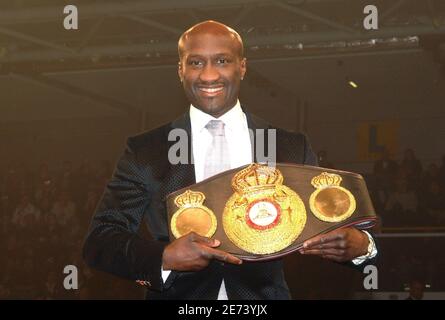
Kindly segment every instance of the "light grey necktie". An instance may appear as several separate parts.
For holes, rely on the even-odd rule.
[[[209,146],[206,153],[205,163],[204,170],[204,179],[208,178],[219,173],[230,169],[230,159],[229,155],[228,144],[225,136],[224,123],[220,120],[212,120],[205,126],[212,136],[212,142]],[[224,279],[223,279],[219,290],[217,300],[228,300],[228,298],[225,286]]]
[[[209,146],[206,153],[204,171],[204,177],[205,179],[222,172],[230,169],[230,158],[227,140],[226,141],[224,126],[226,125],[220,120],[212,120],[205,126],[212,136],[212,142]]]

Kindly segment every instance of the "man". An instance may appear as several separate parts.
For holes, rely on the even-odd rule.
[[[289,292],[284,278],[281,260],[249,263],[219,249],[220,240],[207,238],[191,233],[168,243],[168,225],[165,200],[167,194],[223,171],[253,162],[251,148],[256,142],[250,140],[249,129],[275,129],[267,123],[243,110],[238,101],[240,84],[246,72],[246,60],[243,55],[243,43],[237,32],[222,24],[212,21],[206,21],[189,29],[181,36],[178,44],[179,60],[178,74],[191,105],[189,112],[177,120],[153,130],[128,139],[127,148],[119,161],[95,214],[84,249],[84,257],[89,265],[125,278],[136,280],[148,287],[147,298],[154,299],[289,299]],[[346,228],[308,241],[301,253],[318,255],[340,262],[346,262],[361,256],[358,263],[368,258],[371,238],[367,234],[352,228]],[[316,159],[305,136],[276,128],[276,162],[290,162],[316,165]],[[180,128],[186,130],[190,141],[193,163],[172,165],[168,158],[168,150],[175,143],[168,140],[169,131]],[[139,238],[137,232],[144,217],[153,240]]]
[[[424,295],[425,284],[424,281],[418,279],[414,279],[410,281],[409,292],[409,296],[404,300],[422,300]]]

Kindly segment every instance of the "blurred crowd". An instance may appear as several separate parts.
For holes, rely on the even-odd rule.
[[[363,174],[375,209],[381,220],[382,228],[421,228],[426,227],[432,229],[438,227],[445,227],[445,154],[442,158],[440,164],[430,163],[424,168],[412,149],[406,149],[399,161],[392,159],[388,151],[382,152],[381,158],[375,161],[372,172]],[[318,153],[319,165],[323,167],[338,169],[327,159],[326,152],[322,151]]]
[[[412,149],[407,149],[404,153],[403,158],[398,162],[392,159],[388,152],[384,152],[381,158],[374,165],[373,173],[368,179],[368,184],[375,208],[382,218],[382,223],[383,227],[427,227],[445,227],[445,154],[442,158],[440,164],[430,163],[424,169]]]
[[[0,298],[54,299],[140,299],[143,295],[143,290],[134,283],[116,278],[86,267],[81,256],[82,245],[92,216],[104,189],[112,174],[112,164],[105,160],[93,165],[88,160],[76,166],[70,161],[63,162],[60,167],[51,167],[44,162],[36,169],[31,169],[20,163],[12,163],[0,173],[0,246],[3,251],[0,276]],[[375,162],[372,174],[365,174],[366,181],[377,212],[381,218],[383,227],[410,227],[421,226],[429,228],[440,226],[445,227],[445,155],[441,164],[429,164],[424,170],[413,150],[406,150],[401,161],[392,160],[388,152],[384,152],[381,158]],[[64,269],[68,265],[75,265],[78,270],[79,290],[67,290],[63,287]],[[325,152],[321,151],[318,155],[320,167],[336,168],[328,159]]]
[[[443,254],[443,248],[445,244],[445,237],[439,235],[437,232],[435,237],[431,234],[415,233],[406,233],[400,237],[390,237],[391,234],[382,234],[376,238],[380,247],[383,248],[378,259],[378,268],[385,271],[380,273],[379,278],[380,289],[384,291],[403,291],[404,287],[408,286],[410,281],[414,279],[421,281],[429,285],[431,291],[440,292],[445,292],[445,276],[442,274],[445,267],[445,257]]]
[[[85,265],[82,259],[81,251],[91,218],[102,193],[112,173],[112,165],[107,161],[102,161],[94,166],[86,160],[76,168],[71,161],[64,161],[60,168],[53,168],[43,162],[37,170],[28,169],[24,164],[10,164],[6,170],[0,173],[0,245],[3,253],[0,277],[0,298],[51,299],[74,299],[141,298],[140,292],[134,290],[135,285],[125,281],[119,282],[107,275],[92,270]],[[66,290],[63,286],[63,280],[68,274],[63,273],[66,265],[75,265],[78,271],[79,290]]]

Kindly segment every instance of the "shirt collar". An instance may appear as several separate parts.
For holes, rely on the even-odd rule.
[[[199,132],[205,128],[209,121],[214,120],[220,120],[224,122],[226,128],[230,130],[234,130],[244,126],[246,122],[246,118],[244,113],[241,108],[239,100],[238,99],[235,106],[220,117],[216,118],[200,110],[192,105],[190,105],[190,117],[192,132]]]

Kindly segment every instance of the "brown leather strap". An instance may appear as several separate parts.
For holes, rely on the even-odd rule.
[[[224,172],[198,183],[177,191],[167,196],[167,206],[169,221],[170,239],[175,240],[170,223],[173,216],[180,208],[174,200],[188,190],[205,194],[204,206],[212,211],[216,217],[216,231],[212,237],[221,241],[220,249],[236,255],[245,260],[257,261],[272,259],[286,255],[301,248],[304,241],[317,235],[326,233],[337,228],[348,226],[354,226],[360,229],[370,228],[375,224],[376,216],[365,182],[361,175],[349,172],[310,166],[291,164],[277,164],[276,167],[282,175],[282,184],[296,193],[304,205],[306,215],[304,227],[295,240],[289,245],[276,252],[264,254],[255,254],[242,249],[230,240],[223,227],[223,213],[229,199],[234,197],[236,184],[240,188],[250,183],[246,182],[249,178],[239,174],[242,170],[250,167],[246,166]],[[352,195],[355,202],[355,208],[350,216],[341,221],[323,221],[319,218],[324,209],[331,210],[334,199],[329,197],[340,195],[340,201],[348,203],[347,193]],[[331,191],[322,194],[321,191],[327,184]],[[317,206],[310,204],[311,195]],[[314,208],[319,211],[318,216],[314,212]],[[265,245],[259,241],[258,246]],[[314,180],[315,176],[319,178]]]

